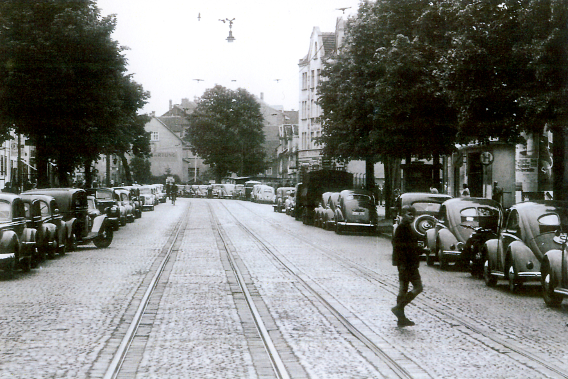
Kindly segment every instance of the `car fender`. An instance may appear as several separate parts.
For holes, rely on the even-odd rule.
[[[67,238],[70,239],[71,239],[74,231],[77,219],[75,218],[73,218],[65,222],[67,231]]]
[[[562,273],[562,251],[557,249],[548,251],[543,258],[543,264],[545,261],[549,262],[549,265],[551,272],[552,277],[555,283],[561,283]]]
[[[50,241],[49,240],[57,239],[58,237],[56,234],[57,230],[56,226],[54,224],[50,223],[44,223],[44,240]],[[47,236],[47,240],[46,238]]]
[[[509,246],[509,251],[513,260],[517,272],[540,272],[540,262],[534,254],[530,248],[520,241],[513,241]],[[527,267],[530,261],[533,267]]]
[[[344,218],[341,210],[337,209],[335,212],[335,221],[337,221],[339,222],[344,220]]]
[[[426,235],[426,241],[427,245],[426,245],[429,250],[434,253],[436,249],[436,238],[437,230],[434,228],[427,230]],[[397,224],[396,223],[394,228],[393,226],[393,232],[395,228]]]
[[[16,251],[17,248],[19,244],[19,240],[17,235],[14,231],[10,230],[6,231],[4,231],[0,240],[0,252],[2,253],[6,253],[12,251]]]
[[[487,254],[487,258],[493,267],[496,267],[496,263],[498,259],[499,253],[498,248],[499,250],[499,240],[497,239],[490,239],[486,241],[484,245],[486,249]]]
[[[28,255],[32,255],[34,251],[36,244],[36,229],[28,228],[23,229],[22,238],[20,241],[20,250],[23,254]]]
[[[107,217],[106,215],[102,215],[95,217],[95,219],[93,221],[93,225],[91,231],[91,233],[96,233],[98,234],[102,228],[103,224],[104,224]]]
[[[446,228],[445,228],[438,230],[438,234],[437,238],[441,246],[443,251],[454,250],[450,248],[453,244],[454,246],[457,244],[458,240],[450,230]]]

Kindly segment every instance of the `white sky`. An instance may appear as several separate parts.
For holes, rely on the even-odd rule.
[[[312,30],[317,25],[322,32],[334,32],[337,17],[343,14],[336,8],[351,7],[345,11],[345,16],[356,13],[360,0],[134,0],[96,0],[102,15],[117,14],[117,26],[113,37],[119,44],[130,48],[125,53],[128,60],[128,72],[134,74],[134,80],[151,93],[151,98],[142,112],[161,115],[168,110],[170,100],[179,105],[182,98],[193,99],[202,95],[205,90],[219,84],[231,89],[244,88],[258,97],[264,92],[264,100],[271,105],[283,105],[285,110],[298,110],[299,86],[298,71],[298,61],[307,54]],[[236,40],[231,44],[226,41],[229,31],[229,24],[218,21],[225,18],[234,19],[232,30]]]

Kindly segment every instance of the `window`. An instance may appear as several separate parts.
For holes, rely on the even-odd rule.
[[[159,141],[159,132],[151,132],[151,141]]]
[[[314,70],[311,70],[311,75],[310,82],[312,90],[314,88],[314,84],[315,78]]]

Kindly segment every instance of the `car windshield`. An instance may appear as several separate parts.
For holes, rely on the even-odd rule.
[[[9,221],[10,219],[10,212],[11,206],[9,202],[5,201],[0,201],[0,221]]]

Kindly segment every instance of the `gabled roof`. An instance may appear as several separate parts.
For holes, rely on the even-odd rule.
[[[324,56],[329,56],[333,54],[336,48],[336,33],[334,32],[325,32],[321,34],[323,46],[324,46]]]
[[[185,129],[190,126],[189,122],[186,117],[176,116],[163,116],[158,118],[169,130],[175,133],[183,133]]]

